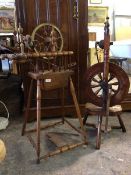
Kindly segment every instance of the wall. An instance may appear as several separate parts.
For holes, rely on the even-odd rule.
[[[15,0],[0,0],[0,6],[13,7],[14,5]]]
[[[106,0],[102,0],[102,3],[100,4],[90,4],[90,2],[88,2],[88,6],[105,6],[109,7],[108,13],[109,19],[110,17],[109,23],[110,21],[110,30],[111,40],[120,40],[131,39],[131,15],[130,4],[130,0],[124,0],[124,2],[119,0],[112,0],[108,1]],[[103,27],[97,26],[89,26],[88,28],[89,32],[96,32],[96,40],[98,41],[102,39],[103,39]]]
[[[108,0],[102,0],[102,3],[100,4],[90,4],[90,2],[88,2],[88,6],[99,6],[97,7],[101,6],[99,7],[103,6],[101,7],[105,6],[103,7],[108,7],[108,14],[110,21],[109,19],[110,25],[110,29],[111,35],[112,37],[113,25],[112,15],[113,13],[113,1],[115,0],[106,1]],[[104,29],[103,27],[104,27],[104,23],[103,26],[99,26],[95,25],[97,26],[88,26],[89,33],[90,32],[96,32],[96,40],[98,41],[102,39],[103,39]]]
[[[111,55],[116,57],[127,58],[127,61],[124,61],[123,64],[123,69],[129,74],[131,74],[131,15],[130,4],[130,0],[126,0],[122,1],[118,0],[112,0],[108,1],[106,0],[102,0],[102,4],[92,4],[88,3],[88,6],[105,6],[109,7],[108,15],[110,19],[110,28],[111,40],[114,41],[112,46],[110,48],[110,53]],[[102,39],[103,39],[104,30],[103,26],[99,27],[100,26],[89,26],[88,28],[89,32],[96,32],[96,40],[99,41]],[[94,52],[92,52],[90,60],[92,65],[93,64],[96,63],[96,56]],[[94,46],[95,48],[95,42],[89,42],[90,49],[91,48],[92,51]]]

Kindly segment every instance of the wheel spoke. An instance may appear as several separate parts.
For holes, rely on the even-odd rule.
[[[112,89],[112,92],[114,92],[114,94],[118,91],[114,89]]]
[[[49,35],[50,37],[54,35],[54,29],[55,28],[51,27],[52,28]]]
[[[43,32],[44,30],[43,34],[44,32],[44,36],[47,36],[48,34],[44,26],[43,30],[44,28]]]
[[[38,38],[44,39],[44,37],[40,35],[37,33],[36,32],[36,36],[40,37]]]
[[[109,85],[113,85],[116,86],[120,84],[117,82],[111,82],[113,83],[109,83]]]
[[[92,78],[92,82],[93,81],[97,83],[100,83],[100,80],[95,79],[97,78]]]
[[[98,95],[98,93],[102,90],[101,86],[96,92],[95,90],[95,94]]]
[[[110,79],[109,77],[108,82],[114,79],[115,78],[114,75],[110,74]]]
[[[101,79],[99,80],[103,80],[103,78],[101,74],[102,73],[98,73],[98,77]]]
[[[92,88],[100,87],[99,83],[98,85],[91,85],[91,89]]]

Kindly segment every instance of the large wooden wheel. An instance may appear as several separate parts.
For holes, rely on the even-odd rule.
[[[34,44],[35,48],[36,51],[39,52],[57,51],[62,51],[63,47],[63,37],[60,31],[55,25],[48,23],[43,23],[39,25],[38,25],[34,30],[32,34],[32,40]]]
[[[102,106],[103,104],[103,90],[105,87],[104,81],[103,79],[103,75],[104,63],[97,63],[89,68],[86,73],[85,82],[85,91],[87,100],[98,106]],[[109,63],[109,67],[108,80],[108,84],[111,88],[110,106],[116,105],[120,103],[126,95],[127,94],[129,89],[129,85],[130,85],[128,76],[122,68],[112,63]]]

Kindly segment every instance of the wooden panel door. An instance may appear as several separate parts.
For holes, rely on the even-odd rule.
[[[64,50],[73,50],[74,52],[74,60],[76,60],[77,64],[75,71],[75,76],[73,77],[76,90],[79,101],[81,104],[84,103],[83,81],[83,77],[87,67],[87,54],[88,50],[87,25],[87,6],[88,2],[84,0],[16,0],[16,8],[18,23],[20,22],[24,30],[24,34],[31,34],[35,27],[40,24],[46,22],[51,23],[55,25],[59,28],[62,33],[64,40]],[[54,102],[53,98],[57,98],[57,96],[53,95],[52,96],[52,101]],[[25,95],[28,88],[25,87]],[[22,71],[25,73],[25,70]],[[27,86],[27,82],[25,86]],[[57,104],[56,101],[55,104]]]

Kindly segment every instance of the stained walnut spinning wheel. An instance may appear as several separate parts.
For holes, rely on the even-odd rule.
[[[114,106],[115,105],[120,104],[120,103],[128,92],[129,88],[129,80],[128,76],[122,68],[112,63],[109,63],[109,67],[108,82],[107,82],[110,89],[111,89],[110,106]],[[104,63],[99,63],[92,66],[87,70],[86,75],[86,81],[85,85],[86,89],[86,95],[89,101],[98,106],[102,106],[103,102],[102,93],[103,95],[103,89],[105,85],[103,79],[103,73]]]
[[[63,47],[63,37],[60,31],[55,25],[48,23],[43,23],[39,25],[38,25],[34,30],[32,34],[32,40],[34,44],[35,48],[35,49],[37,52],[58,51],[62,51]]]

